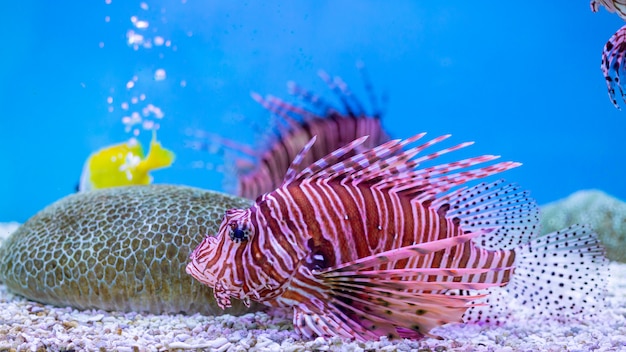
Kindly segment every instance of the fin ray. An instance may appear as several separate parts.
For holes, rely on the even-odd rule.
[[[515,273],[507,286],[500,288],[492,288],[484,292],[490,295],[479,302],[486,305],[471,308],[464,316],[464,321],[477,321],[501,323],[511,312],[510,307],[530,307],[535,314],[548,316],[562,322],[579,319],[586,316],[592,316],[605,307],[606,280],[608,268],[608,261],[604,255],[604,250],[595,233],[586,225],[574,225],[563,230],[539,236],[528,243],[517,248],[518,255],[515,261]]]
[[[386,251],[345,263],[324,269],[319,273],[323,274],[334,271],[357,270],[407,258],[416,255],[422,255],[430,253],[468,241],[483,234],[482,232],[474,232],[450,238],[422,243]]]

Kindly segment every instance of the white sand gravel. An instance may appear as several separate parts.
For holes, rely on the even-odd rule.
[[[612,275],[608,289],[608,308],[591,321],[563,324],[543,318],[513,318],[501,326],[467,324],[452,324],[435,330],[444,340],[426,339],[419,341],[402,340],[396,341],[381,340],[367,343],[318,338],[312,341],[301,340],[292,330],[289,311],[249,314],[242,316],[160,315],[111,312],[96,310],[80,311],[70,308],[62,308],[39,304],[11,294],[4,285],[0,285],[0,351],[25,350],[65,351],[70,350],[137,351],[189,350],[226,351],[421,351],[626,351],[626,264],[610,263]],[[0,224],[0,242],[16,228],[17,224]]]

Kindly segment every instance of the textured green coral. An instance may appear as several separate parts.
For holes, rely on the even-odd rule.
[[[249,207],[250,201],[233,196],[182,186],[150,185],[113,188],[71,195],[60,200],[42,210],[15,231],[0,249],[0,279],[11,290],[31,300],[59,306],[72,306],[80,309],[95,308],[110,310],[161,313],[187,313],[220,314],[225,313],[215,304],[212,290],[196,281],[184,271],[191,252],[207,234],[216,234],[226,209]],[[233,307],[225,312],[236,314],[250,310],[237,301],[233,301]]]
[[[577,192],[564,199],[546,205],[541,208],[541,221],[543,233],[551,232],[578,223],[591,225],[606,249],[606,257],[612,260],[626,263],[626,203],[597,190],[586,190]]]

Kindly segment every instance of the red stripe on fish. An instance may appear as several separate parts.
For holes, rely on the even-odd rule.
[[[442,136],[416,145],[425,135],[421,134],[405,140],[389,141],[377,147],[358,150],[364,142],[363,137],[333,152],[300,171],[304,157],[297,155],[282,184],[276,189],[259,197],[250,209],[228,211],[215,239],[207,238],[192,255],[187,271],[199,281],[214,288],[216,297],[223,307],[229,304],[227,297],[259,301],[271,306],[294,307],[294,328],[304,336],[338,336],[367,340],[386,336],[390,338],[431,336],[430,329],[444,324],[488,315],[475,302],[490,299],[485,294],[508,284],[515,275],[515,268],[531,268],[538,260],[526,254],[525,246],[538,238],[538,208],[533,200],[516,186],[500,181],[467,186],[469,182],[505,171],[520,165],[514,162],[493,162],[498,156],[486,155],[433,166],[421,166],[442,155],[472,145],[465,143],[421,155],[450,136]],[[588,232],[583,242],[579,233],[570,235],[569,253],[580,253],[576,263],[570,263],[563,269],[567,272],[588,273],[591,268],[602,270],[598,242]],[[573,301],[543,306],[542,300],[532,300],[547,311],[566,311]],[[506,288],[529,295],[526,282]],[[559,256],[558,246],[535,251]],[[582,298],[578,297],[576,308],[589,308]],[[549,284],[545,292],[554,290]]]

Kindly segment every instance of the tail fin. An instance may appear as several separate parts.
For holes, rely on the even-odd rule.
[[[153,130],[153,134],[148,154],[144,160],[141,163],[140,167],[146,170],[152,170],[166,167],[171,166],[175,158],[175,154],[171,151],[163,147],[156,137],[156,130]]]
[[[480,302],[487,305],[470,308],[463,317],[465,321],[503,322],[511,313],[511,307],[527,307],[533,310],[530,315],[543,315],[559,321],[575,320],[590,317],[605,307],[606,284],[609,276],[607,259],[604,254],[604,249],[590,227],[586,225],[575,225],[563,230],[539,236],[516,250],[515,271],[509,284],[502,288],[491,288],[489,296]]]

